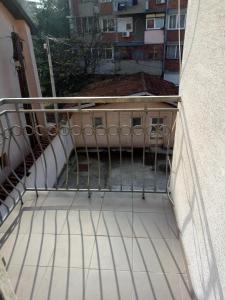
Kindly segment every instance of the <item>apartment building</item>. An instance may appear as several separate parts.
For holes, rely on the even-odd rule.
[[[101,41],[104,45],[104,49],[100,66],[97,69],[96,73],[107,73],[130,74],[138,72],[145,72],[154,75],[164,76],[165,79],[179,85],[179,54],[182,50],[184,38],[187,4],[187,0],[180,1],[181,17],[178,17],[178,0],[172,0],[95,0],[91,1],[81,0],[70,0],[71,18],[71,29],[74,34],[82,34],[88,36],[95,32],[101,32]],[[179,36],[180,35],[181,46],[179,49]]]

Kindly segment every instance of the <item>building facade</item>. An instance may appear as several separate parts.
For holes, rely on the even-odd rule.
[[[91,1],[79,0],[70,0],[71,17],[70,19],[72,32],[76,35],[91,35],[93,31],[101,33],[101,41],[104,45],[104,49],[100,65],[95,72],[102,73],[130,74],[138,72],[145,72],[154,75],[164,76],[165,79],[179,85],[179,53],[182,53],[185,29],[187,0],[180,1],[180,17],[178,17],[178,0],[118,0],[114,1],[110,0],[95,0]],[[180,36],[181,45],[179,48],[179,37]]]

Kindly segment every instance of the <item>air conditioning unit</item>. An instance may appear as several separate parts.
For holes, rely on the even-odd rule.
[[[127,37],[125,38],[130,37],[130,32],[122,32],[122,37]]]

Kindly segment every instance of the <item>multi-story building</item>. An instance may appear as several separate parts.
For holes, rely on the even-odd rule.
[[[89,35],[98,29],[101,33],[101,40],[104,45],[103,58],[97,72],[102,73],[134,73],[142,71],[150,74],[164,76],[165,79],[173,82],[179,85],[179,53],[182,52],[182,46],[184,38],[186,14],[187,0],[180,1],[180,8],[181,18],[178,17],[178,0],[172,0],[95,0],[91,1],[79,0],[69,0],[71,12],[71,28],[73,33],[84,34]],[[179,49],[179,37],[180,36],[181,46]]]

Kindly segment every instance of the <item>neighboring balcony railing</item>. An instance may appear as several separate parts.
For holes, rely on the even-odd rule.
[[[168,162],[172,155],[175,125],[177,109],[178,96],[133,96],[129,97],[98,97],[56,98],[2,99],[0,103],[0,164],[1,168],[0,185],[0,215],[2,220],[22,197],[25,191],[54,190],[88,191],[90,196],[91,191],[120,191],[143,192],[143,199],[146,192],[167,192],[167,186],[170,170]]]

